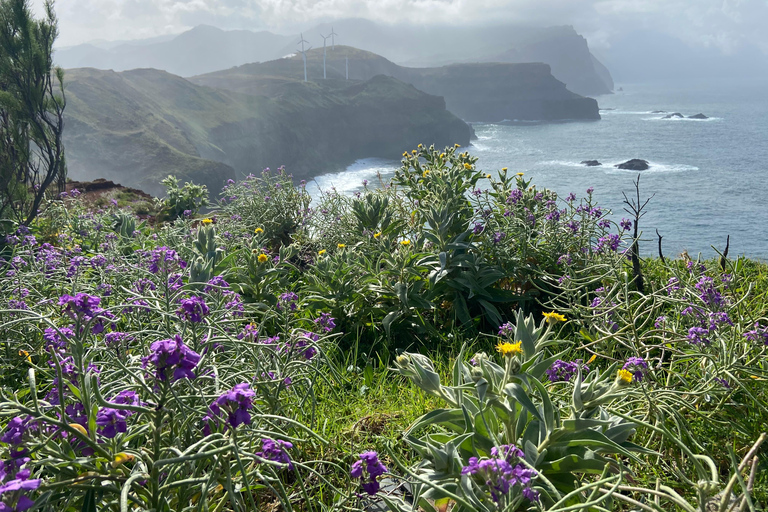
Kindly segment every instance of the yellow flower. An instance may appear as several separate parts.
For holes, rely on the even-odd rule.
[[[617,380],[621,383],[629,384],[632,382],[633,378],[633,374],[629,371],[624,369],[620,369],[617,373]]]
[[[382,233],[380,232],[378,232],[373,235],[374,239],[378,239],[381,235]]]
[[[258,261],[259,263],[263,263],[267,262],[269,258],[266,254],[263,253],[258,256]]]
[[[515,343],[506,342],[497,344],[497,351],[501,353],[504,357],[511,357],[518,354],[522,354],[522,340]]]
[[[492,175],[491,174],[487,174],[486,177],[487,179],[491,179],[492,177]]]
[[[518,176],[522,176],[525,174],[521,172],[519,172],[515,174]]]
[[[468,163],[464,163],[464,168],[468,170],[472,169],[472,165]]]
[[[341,243],[339,243],[338,245],[337,243],[337,248],[342,249],[346,247],[346,245]]]
[[[503,166],[502,171],[506,171],[509,169],[506,167],[504,167]]]
[[[445,158],[446,154],[445,153],[441,153],[440,156],[440,158]]]
[[[593,354],[589,360],[588,359],[587,364],[591,364],[592,363],[596,360],[597,356],[597,354]]]
[[[426,170],[422,173],[422,176],[425,177],[429,174],[430,170],[428,169]]]
[[[412,154],[415,154],[413,155],[417,154],[417,150],[412,150]]]
[[[422,144],[418,144],[418,146],[417,147],[421,149],[423,147]]]
[[[406,153],[405,151],[402,156],[405,157],[409,156],[408,155],[407,151]]]
[[[543,315],[546,319],[549,324],[551,324],[555,323],[559,321],[566,321],[566,317],[565,316],[560,314],[553,311],[554,312],[547,313],[543,313]]]
[[[31,363],[32,363],[30,353],[24,350],[19,350],[19,355],[25,357]]]
[[[320,256],[324,255],[327,251],[324,249],[323,249],[319,251],[318,254]]]
[[[410,240],[403,240],[399,243],[403,246],[407,246],[411,244]]]
[[[453,146],[456,148],[462,147],[460,145],[460,144],[457,143]]]
[[[128,462],[135,460],[135,456],[124,452],[116,454],[114,459],[111,465],[114,469]]]
[[[261,228],[259,227],[254,230],[255,235],[256,234],[259,234],[264,232],[265,231]]]
[[[201,221],[203,225],[207,225],[213,223],[213,220],[209,218],[206,218]]]

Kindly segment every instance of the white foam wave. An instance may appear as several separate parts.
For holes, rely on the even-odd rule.
[[[653,161],[649,161],[649,169],[642,171],[633,171],[615,168],[615,166],[628,160],[616,161],[601,161],[601,165],[589,167],[579,162],[573,161],[568,161],[556,160],[539,162],[540,166],[558,166],[574,168],[578,168],[596,170],[602,170],[608,173],[614,173],[618,174],[631,172],[654,173],[674,172],[699,171],[699,167],[685,164],[667,164]]]
[[[367,158],[355,161],[343,171],[329,173],[315,177],[313,181],[307,184],[307,190],[312,196],[316,196],[321,191],[327,192],[334,189],[341,194],[348,195],[363,189],[363,181],[367,180],[370,187],[378,187],[379,176],[386,181],[400,165],[398,161],[376,158]]]
[[[682,118],[677,117],[667,118],[663,117],[653,117],[645,118],[642,120],[651,121],[674,121],[703,122],[721,121],[723,118],[718,117],[709,117],[706,119],[694,119],[686,117]]]

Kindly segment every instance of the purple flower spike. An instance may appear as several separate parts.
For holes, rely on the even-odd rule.
[[[267,438],[262,438],[262,451],[256,453],[256,455],[268,460],[284,464],[287,464],[288,469],[293,470],[293,465],[287,452],[288,450],[293,448],[293,444],[289,442],[280,440],[275,440]]]
[[[243,424],[251,424],[251,417],[249,411],[253,405],[252,401],[255,396],[255,392],[251,390],[248,383],[236,384],[233,389],[223,394],[219,397],[211,404],[210,409],[214,416],[220,416],[223,411],[227,413],[229,425],[233,428]]]
[[[360,460],[353,463],[350,470],[350,474],[352,478],[359,479],[363,490],[370,496],[375,495],[380,489],[380,484],[376,478],[388,472],[388,468],[379,461],[377,452],[373,451],[369,451],[359,454]]]
[[[193,296],[180,301],[181,307],[177,310],[177,314],[181,319],[196,323],[202,322],[203,318],[209,314],[209,308],[202,297]]]
[[[171,377],[172,382],[183,378],[194,379],[195,375],[192,371],[197,365],[200,360],[200,355],[189,348],[182,341],[181,336],[177,334],[173,339],[158,340],[150,345],[150,356],[144,358],[143,363],[144,369],[150,363],[156,367],[155,378],[158,380],[164,381]]]

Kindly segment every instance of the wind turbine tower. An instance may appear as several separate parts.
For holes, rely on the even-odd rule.
[[[304,68],[304,81],[307,82],[307,64],[306,51],[312,48],[311,47],[311,46],[305,50],[304,45],[307,41],[303,39],[303,32],[301,35],[301,40],[296,44],[301,44],[302,48],[300,51],[301,55],[302,53]]]
[[[332,25],[332,30],[330,34],[329,33],[329,37],[331,37],[332,41],[332,49],[335,50],[335,37],[333,36],[337,35],[339,35],[334,32],[334,30]]]
[[[323,51],[323,78],[326,79],[326,43],[327,39],[331,37],[330,35],[328,36],[323,36],[321,33],[321,37],[322,37],[324,42]]]

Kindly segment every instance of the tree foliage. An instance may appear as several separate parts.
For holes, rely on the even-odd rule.
[[[0,0],[0,221],[7,225],[12,222],[28,225],[38,213],[46,193],[52,185],[62,191],[66,177],[66,169],[62,137],[65,102],[62,69],[53,67],[53,45],[58,33],[52,0],[46,0],[44,17],[38,20],[33,17],[28,0]]]

